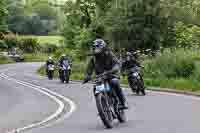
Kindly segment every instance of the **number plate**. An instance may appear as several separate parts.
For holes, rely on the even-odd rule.
[[[99,92],[105,91],[106,89],[104,85],[104,84],[100,85],[97,85],[96,87],[96,91]]]

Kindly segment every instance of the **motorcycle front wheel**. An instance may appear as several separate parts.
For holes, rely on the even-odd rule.
[[[111,111],[110,110],[110,105],[109,105],[107,97],[102,93],[99,93],[99,94],[95,96],[96,100],[96,104],[99,115],[103,123],[106,128],[113,128],[113,116]]]

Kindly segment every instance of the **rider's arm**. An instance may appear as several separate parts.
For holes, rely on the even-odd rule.
[[[46,67],[48,67],[49,63],[49,61],[46,61]]]
[[[108,72],[112,74],[117,73],[120,71],[120,63],[116,56],[110,51],[109,54],[110,58],[111,56],[113,68],[112,66],[112,69]]]
[[[86,75],[91,76],[92,76],[94,70],[95,64],[94,63],[94,59],[92,59],[94,58],[90,59],[89,63],[88,63],[86,71]]]
[[[94,63],[94,59],[90,59],[89,63],[88,63],[86,72],[84,82],[83,80],[83,84],[86,83],[91,80],[91,77],[94,70],[95,64]]]
[[[124,61],[125,62],[122,62],[121,71],[122,75],[125,71],[126,69],[126,61]]]

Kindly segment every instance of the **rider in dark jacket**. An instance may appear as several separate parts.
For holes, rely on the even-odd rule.
[[[122,69],[121,67],[122,73],[126,70],[128,70],[132,68],[139,67],[141,67],[140,63],[137,61],[136,56],[135,57],[132,53],[128,52],[126,54],[126,58],[125,59],[122,63]]]
[[[86,77],[85,78],[84,83],[86,83],[90,80],[94,70],[96,74],[96,75],[105,74],[110,74],[110,85],[116,92],[122,105],[123,110],[128,108],[125,97],[120,86],[119,79],[120,66],[120,62],[118,60],[110,50],[106,48],[106,44],[103,39],[98,39],[94,41],[93,49],[94,51],[94,55],[89,62],[86,73]]]

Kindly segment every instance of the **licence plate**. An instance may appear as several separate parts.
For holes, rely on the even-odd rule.
[[[96,87],[96,91],[99,92],[105,91],[106,89],[104,85],[104,84],[100,85],[97,85]]]

